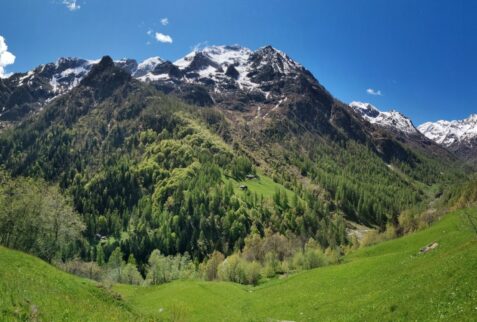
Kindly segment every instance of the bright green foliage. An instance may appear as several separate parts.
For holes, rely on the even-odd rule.
[[[32,179],[20,178],[13,180],[4,172],[0,170],[0,244],[31,253],[48,261],[52,261],[55,257],[64,259],[72,257],[76,252],[76,244],[81,238],[81,232],[84,228],[80,218],[73,209],[69,201],[61,194],[57,188],[48,185],[42,181],[36,181]]]
[[[194,277],[193,276],[195,272],[195,268],[188,255],[165,256],[161,254],[159,250],[155,249],[151,254],[148,261],[148,270],[146,279],[146,283],[154,285],[166,283],[177,279]]]
[[[274,280],[253,288],[227,283],[192,281],[178,281],[156,288],[135,288],[128,286],[117,286],[116,290],[123,294],[127,302],[142,312],[155,313],[161,307],[166,315],[176,305],[183,305],[188,311],[187,319],[191,321],[219,321],[226,316],[228,321],[262,321],[271,320],[316,321],[405,321],[409,320],[428,321],[438,320],[455,321],[473,321],[475,316],[475,305],[477,301],[475,271],[477,264],[477,240],[469,227],[463,224],[461,211],[446,216],[429,229],[373,246],[362,248],[345,257],[343,264],[323,267],[285,278]],[[436,242],[440,245],[429,253],[419,254],[419,249],[432,242]]]
[[[474,273],[477,262],[477,240],[471,228],[463,222],[463,212],[457,212],[446,216],[429,229],[373,246],[362,248],[346,256],[342,264],[323,267],[284,278],[270,281],[256,287],[244,286],[235,283],[209,282],[194,280],[175,281],[161,286],[139,287],[118,284],[114,289],[121,294],[124,300],[113,299],[114,294],[96,286],[92,282],[61,272],[38,259],[18,252],[0,248],[0,311],[4,320],[63,320],[120,321],[166,319],[179,315],[187,321],[219,321],[226,317],[228,321],[305,320],[341,321],[360,320],[420,320],[473,321],[477,297]],[[439,247],[421,255],[418,250],[432,242],[437,242]]]
[[[244,284],[248,284],[255,285],[258,283],[261,276],[261,265],[256,262],[249,262],[242,258],[237,254],[233,254],[225,259],[218,267],[218,279],[225,281],[229,281]]]
[[[123,259],[123,255],[124,256],[119,247],[117,247],[111,254],[108,260],[108,267],[111,278],[115,281],[120,281],[122,275],[122,271],[125,265],[125,263]]]
[[[72,198],[74,208],[81,216],[86,227],[84,231],[85,242],[79,243],[73,251],[86,262],[108,258],[118,246],[126,259],[132,254],[136,260],[139,271],[144,275],[150,254],[157,248],[164,256],[188,253],[194,261],[202,261],[217,251],[227,256],[242,249],[248,236],[252,233],[264,236],[268,230],[291,239],[298,236],[302,244],[311,237],[324,248],[335,248],[348,243],[345,218],[384,228],[389,221],[395,223],[399,212],[427,199],[425,183],[442,182],[450,175],[445,171],[433,181],[429,179],[429,173],[441,167],[409,152],[410,160],[383,160],[374,148],[352,139],[324,138],[310,133],[290,135],[278,142],[263,133],[263,146],[255,147],[236,137],[223,113],[215,109],[196,109],[144,85],[132,82],[108,96],[97,98],[85,88],[73,98],[55,100],[30,121],[0,134],[0,162],[14,175],[28,175],[59,183],[63,194]]]
[[[119,282],[127,284],[136,285],[142,285],[143,283],[143,279],[141,275],[137,269],[136,265],[135,265],[131,263],[127,263],[123,268],[121,272],[121,274]]]

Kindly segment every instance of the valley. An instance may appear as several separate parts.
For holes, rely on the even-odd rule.
[[[329,321],[372,320],[407,320],[411,317],[423,320],[444,319],[448,321],[472,321],[475,314],[476,293],[473,273],[477,265],[475,233],[471,231],[465,223],[464,210],[448,213],[430,228],[404,237],[354,251],[343,258],[343,263],[264,282],[255,287],[241,286],[235,283],[195,281],[191,280],[177,281],[159,286],[139,287],[124,285],[116,285],[109,291],[90,281],[64,273],[33,257],[19,252],[0,248],[0,259],[3,263],[0,267],[0,310],[7,322],[22,316],[27,318],[35,315],[43,320],[62,320],[149,321],[243,321],[286,320],[301,321],[318,320]],[[432,242],[439,243],[437,248],[425,254],[419,254],[420,248]]]
[[[283,51],[267,44],[254,50],[238,45],[195,45],[186,55],[172,61],[156,56],[140,60],[105,55],[98,59],[63,57],[23,72],[5,73],[5,67],[16,61],[0,35],[0,320],[7,321],[473,321],[477,315],[477,241],[476,114],[462,120],[427,122],[417,126],[410,117],[396,110],[382,111],[373,102],[391,102],[393,96],[372,87],[364,91],[373,104],[346,87],[345,97],[359,96],[348,104],[329,91],[312,72],[329,68],[324,61],[305,59],[310,69]],[[172,36],[148,29],[144,33],[164,45],[173,43]],[[69,0],[60,3],[72,12],[88,4]],[[433,116],[406,108],[410,115]],[[397,81],[386,79],[390,89],[397,87]],[[164,29],[170,21],[165,17],[159,22]],[[355,56],[347,55],[343,62],[348,63]]]

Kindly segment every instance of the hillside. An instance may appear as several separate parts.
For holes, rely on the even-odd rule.
[[[166,316],[172,307],[176,310],[180,308],[189,321],[268,321],[290,320],[295,321],[402,321],[411,320],[428,321],[441,319],[448,321],[472,321],[476,314],[477,294],[474,273],[477,268],[477,240],[474,233],[463,224],[461,211],[449,214],[429,229],[371,247],[363,248],[345,257],[343,264],[321,268],[265,283],[255,288],[249,288],[227,283],[216,283],[193,281],[179,281],[158,287],[146,288],[119,285],[115,289],[125,296],[126,301],[142,312],[154,313],[161,309]],[[440,245],[429,253],[419,254],[420,248],[432,242],[436,242]]]
[[[53,185],[59,185],[63,194],[71,199],[86,226],[83,239],[61,257],[67,260],[75,254],[87,261],[96,259],[98,250],[108,259],[114,248],[120,247],[126,259],[132,254],[143,273],[149,255],[156,248],[166,255],[187,253],[195,260],[202,261],[216,250],[228,255],[243,248],[246,238],[253,232],[263,236],[267,230],[290,237],[297,236],[303,243],[311,237],[324,248],[350,244],[346,232],[346,221],[352,221],[382,229],[389,223],[396,224],[398,215],[404,210],[429,202],[433,191],[462,176],[463,172],[455,158],[445,150],[429,145],[409,144],[384,128],[374,127],[331,96],[306,69],[272,47],[264,47],[246,59],[249,78],[263,87],[270,86],[271,98],[263,102],[253,95],[241,103],[253,109],[273,105],[278,94],[289,97],[266,117],[257,118],[228,101],[241,91],[230,93],[214,106],[202,107],[185,103],[188,99],[173,93],[166,94],[158,83],[137,81],[130,73],[107,56],[91,67],[90,71],[65,93],[46,103],[41,110],[0,135],[0,163],[14,176],[25,176],[43,179]],[[201,69],[202,55],[193,56],[184,70],[195,75],[190,69]],[[254,179],[247,183],[246,176],[259,173],[260,187]],[[251,186],[247,193],[239,192],[239,184]],[[184,93],[197,93],[194,89],[178,88]],[[208,91],[216,87],[201,86]],[[270,63],[274,70],[264,67]]]
[[[144,321],[144,319],[139,319],[139,315],[134,313],[130,307],[123,302],[116,299],[112,293],[100,287],[94,282],[65,273],[30,255],[0,247],[0,320],[5,321],[106,321]]]
[[[276,321],[280,320],[309,321],[321,320],[325,321],[390,320],[394,321],[421,320],[472,321],[475,314],[477,298],[474,274],[477,264],[477,239],[462,220],[463,212],[473,209],[455,212],[447,215],[430,228],[401,238],[358,250],[346,256],[343,264],[325,267],[266,282],[256,287],[247,287],[232,283],[185,280],[154,287],[115,286],[114,290],[122,295],[123,300],[114,300],[111,292],[99,288],[93,282],[66,274],[31,256],[0,247],[0,311],[4,320],[30,319],[57,321],[73,320],[92,321],[145,321],[153,319],[183,321]],[[419,254],[420,248],[432,242],[438,242],[438,247],[424,254]]]

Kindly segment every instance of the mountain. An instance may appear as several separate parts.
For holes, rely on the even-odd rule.
[[[99,60],[88,60],[68,57],[59,59],[54,63],[50,63],[42,65],[26,73],[16,73],[5,79],[0,79],[0,129],[22,120],[39,111],[41,111],[43,106],[55,98],[70,91],[80,84],[81,80],[89,73],[93,66],[99,62]],[[136,61],[128,59],[115,61],[115,64],[130,73],[134,71],[139,71]],[[147,66],[142,66],[143,69],[147,69]]]
[[[398,111],[392,110],[388,112],[382,112],[375,106],[369,103],[354,101],[349,104],[349,107],[363,119],[372,125],[379,128],[385,129],[387,132],[392,133],[394,138],[401,143],[421,153],[440,159],[454,160],[456,157],[445,148],[440,146],[420,132],[409,118]]]
[[[135,78],[141,81],[154,83],[161,91],[174,94],[193,104],[201,106],[221,105],[226,108],[246,112],[249,120],[255,118],[265,118],[287,101],[287,91],[296,95],[304,84],[311,90],[313,86],[321,87],[309,72],[282,52],[269,46],[261,48],[254,52],[239,46],[212,46],[199,51],[194,51],[173,63],[157,57],[150,58],[138,64],[135,60],[129,59],[114,61],[117,66],[127,71]],[[18,73],[5,80],[3,85],[5,89],[0,97],[1,114],[0,121],[17,121],[31,112],[35,112],[51,99],[74,88],[89,71],[92,65],[99,61],[91,61],[75,58],[61,58],[55,63],[43,65],[27,73]]]
[[[418,127],[419,131],[423,133],[426,137],[445,147],[460,157],[466,160],[473,161],[477,160],[477,115],[472,113],[468,118],[461,120],[456,120],[450,121],[440,120],[436,122],[426,122]]]
[[[12,93],[21,89],[29,99],[6,105],[4,122],[11,122],[0,134],[0,164],[14,176],[26,176],[59,184],[85,223],[84,240],[74,244],[65,257],[77,254],[86,260],[94,260],[99,246],[108,258],[116,247],[120,247],[126,256],[132,254],[143,269],[152,250],[159,249],[164,255],[187,254],[200,261],[216,250],[228,255],[243,248],[246,240],[255,234],[262,236],[271,232],[305,241],[312,238],[323,247],[336,247],[349,243],[348,228],[355,222],[383,229],[388,224],[398,222],[399,213],[418,204],[428,204],[432,192],[463,175],[459,162],[445,149],[421,135],[409,136],[369,122],[358,113],[332,96],[308,70],[282,52],[269,46],[253,51],[236,46],[217,46],[194,52],[174,63],[155,58],[139,63],[132,60],[113,61],[108,55],[96,62],[74,59],[70,67],[52,64],[53,74],[41,75],[42,67],[35,69],[26,84],[14,81],[29,74],[13,75],[0,88],[0,96],[9,101]],[[62,82],[61,92],[49,83],[63,73],[70,76]],[[41,86],[45,95],[31,96]]]
[[[396,130],[408,134],[418,134],[418,131],[415,127],[410,119],[399,112],[394,110],[387,112],[383,112],[371,104],[356,101],[352,101],[349,105],[355,111],[365,119],[371,123],[376,124],[388,128],[392,130]]]

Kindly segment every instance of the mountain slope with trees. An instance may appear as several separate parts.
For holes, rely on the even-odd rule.
[[[268,101],[270,112],[267,117],[251,117],[250,111],[258,107],[259,99],[253,96],[241,102],[250,108],[248,112],[234,107],[232,95],[212,106],[199,107],[186,104],[173,93],[165,94],[159,83],[136,81],[128,71],[114,63],[110,57],[104,57],[74,88],[43,106],[43,110],[0,134],[0,162],[14,177],[25,176],[44,180],[51,185],[58,185],[63,195],[71,199],[73,210],[79,214],[85,227],[64,260],[78,255],[85,261],[98,260],[98,252],[107,261],[115,249],[120,248],[124,261],[132,256],[143,275],[150,254],[157,248],[164,255],[187,254],[197,263],[207,258],[216,250],[227,256],[244,248],[246,238],[253,234],[264,236],[269,231],[299,240],[302,246],[311,238],[322,247],[340,253],[340,247],[351,242],[347,231],[349,220],[384,230],[387,224],[398,225],[397,217],[401,211],[429,201],[431,189],[437,190],[463,174],[455,158],[444,150],[429,149],[424,145],[408,144],[392,133],[364,122],[345,105],[335,99],[301,66],[296,65],[299,75],[281,67],[276,70],[258,68],[250,77],[268,87],[273,98],[283,94],[288,98],[273,109]],[[283,55],[268,47],[251,56],[251,66],[261,66],[260,61],[283,61]],[[262,192],[246,185],[248,176],[270,182],[273,178],[275,191]],[[246,191],[239,192],[238,181]]]

